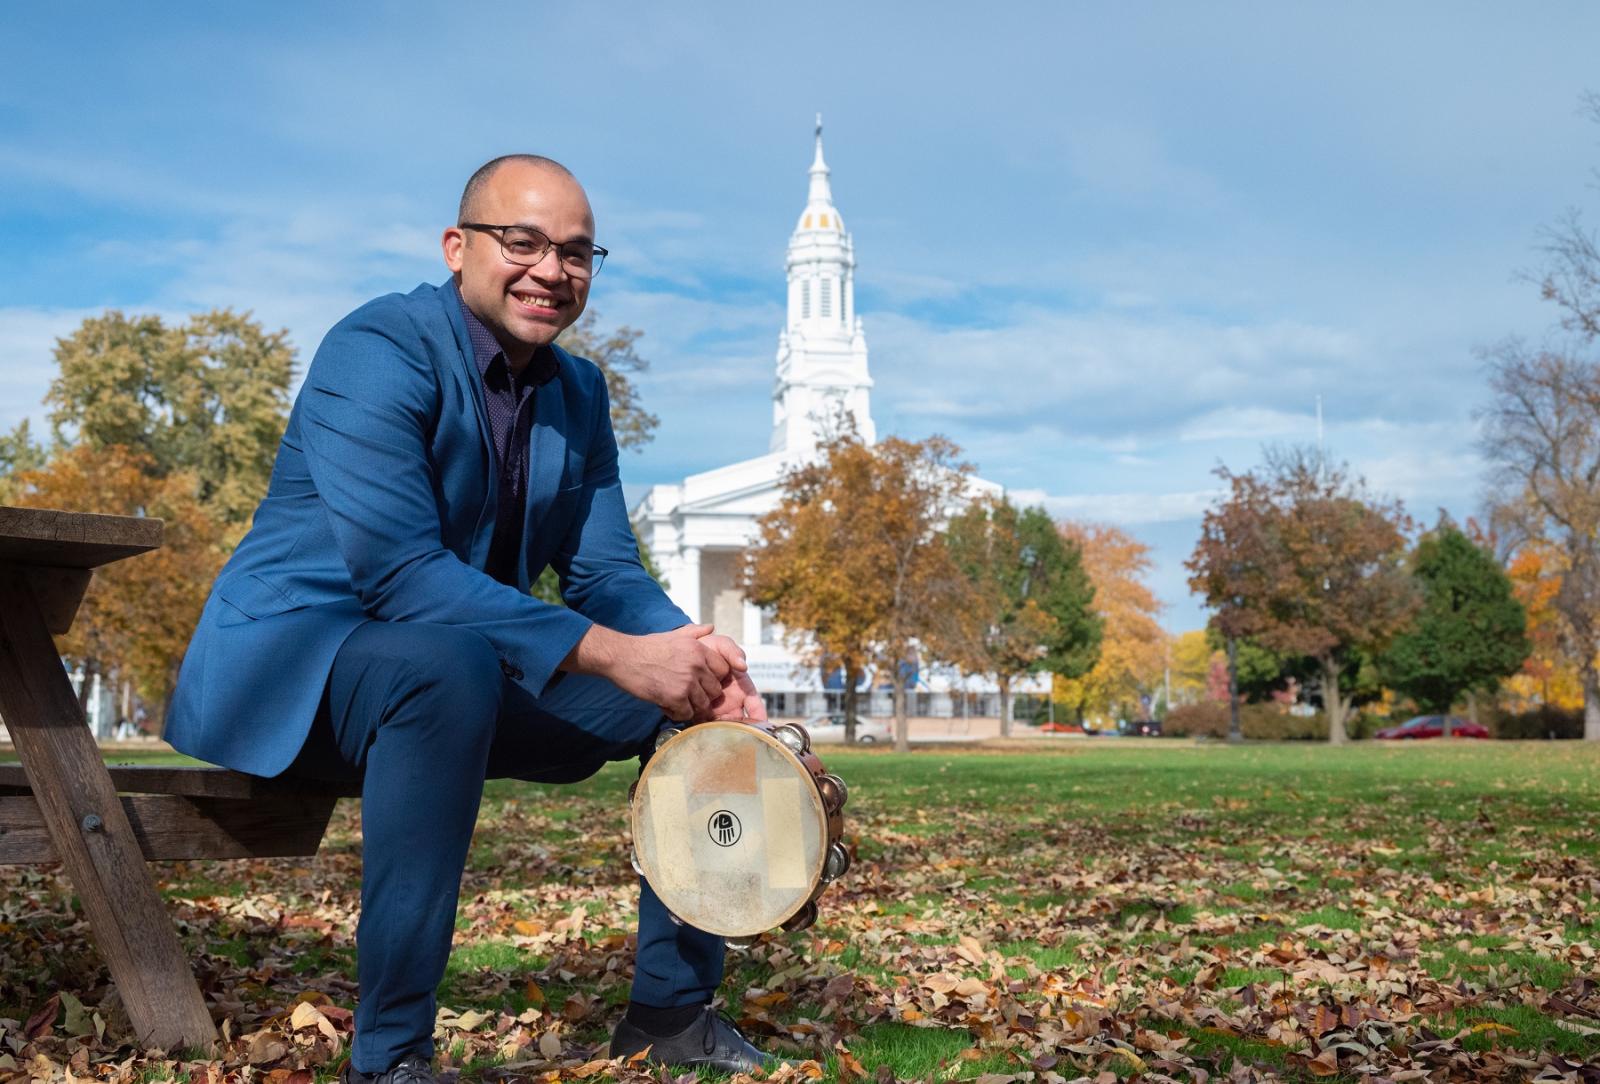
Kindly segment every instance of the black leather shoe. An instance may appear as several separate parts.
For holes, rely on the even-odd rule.
[[[646,1060],[650,1063],[685,1068],[702,1067],[728,1073],[751,1073],[775,1069],[782,1064],[780,1059],[763,1053],[746,1040],[732,1023],[707,1004],[702,1015],[677,1034],[662,1036],[651,1035],[624,1019],[619,1022],[613,1034],[608,1055],[613,1058],[628,1058],[649,1047]]]
[[[347,1063],[341,1078],[342,1084],[441,1084],[442,1079],[432,1071],[430,1060],[420,1055],[412,1055],[406,1057],[386,1072],[375,1075],[362,1074]]]

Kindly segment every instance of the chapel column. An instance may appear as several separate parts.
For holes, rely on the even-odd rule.
[[[678,604],[690,618],[692,623],[703,623],[701,596],[701,546],[686,546],[681,549],[677,575],[673,579]]]

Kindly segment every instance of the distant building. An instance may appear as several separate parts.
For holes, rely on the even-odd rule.
[[[741,554],[756,537],[756,520],[778,504],[785,469],[813,454],[826,430],[847,410],[864,440],[875,442],[876,431],[871,412],[867,345],[854,300],[855,260],[853,241],[833,200],[819,117],[807,200],[789,242],[787,254],[787,321],[779,334],[773,400],[773,425],[767,454],[684,478],[681,483],[652,486],[630,514],[675,603],[698,622],[710,622],[745,646],[753,677],[775,715],[806,716],[840,708],[841,683],[804,665],[783,643],[783,632],[764,611],[744,599],[735,582]],[[911,714],[925,716],[998,715],[998,695],[992,685],[943,672],[921,672],[912,695]],[[887,686],[875,688],[869,714],[889,714]],[[998,495],[1004,491],[994,483],[974,479],[972,493]],[[1020,693],[1048,693],[1048,681],[1023,684]]]
[[[97,672],[92,676],[89,695],[85,702],[85,721],[92,735],[100,742],[118,737],[117,726],[119,719],[116,698],[116,686],[110,682],[103,681],[101,674]],[[82,686],[86,673],[80,663],[75,669],[71,660],[63,659],[75,695],[82,696]],[[11,738],[4,724],[4,720],[0,717],[0,742],[10,742]]]

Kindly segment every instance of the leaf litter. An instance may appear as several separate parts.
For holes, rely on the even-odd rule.
[[[848,830],[857,865],[825,898],[822,923],[801,935],[773,934],[730,956],[724,1006],[753,1040],[791,1060],[769,1080],[896,1081],[895,1057],[875,1055],[886,1035],[956,1034],[964,1047],[924,1077],[998,1084],[1291,1080],[1600,1082],[1600,980],[1596,803],[1571,831],[1520,832],[1516,857],[1484,855],[1456,821],[1423,818],[1418,839],[1405,843],[1382,795],[1311,814],[1292,833],[1268,834],[1239,797],[1188,803],[1130,828],[1105,810],[1057,811],[976,791],[953,808],[920,809],[856,787]],[[355,1001],[353,947],[359,887],[359,819],[355,803],[343,803],[316,859],[154,865],[223,1041],[212,1053],[140,1050],[59,868],[0,868],[0,1080],[300,1083],[331,1079],[348,1057]],[[606,1058],[606,1043],[631,981],[635,892],[617,791],[627,780],[609,772],[600,785],[559,790],[503,785],[486,801],[463,889],[453,969],[441,994],[435,1033],[441,1065],[465,1081],[613,1080],[689,1084],[692,1075]],[[1547,1022],[1536,1035],[1514,1021]]]

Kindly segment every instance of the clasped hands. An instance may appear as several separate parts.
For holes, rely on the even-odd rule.
[[[765,705],[749,676],[744,651],[729,637],[715,633],[712,624],[691,624],[663,633],[633,636],[596,626],[591,627],[563,665],[563,669],[600,674],[634,696],[660,706],[670,719],[682,722],[767,720]]]

